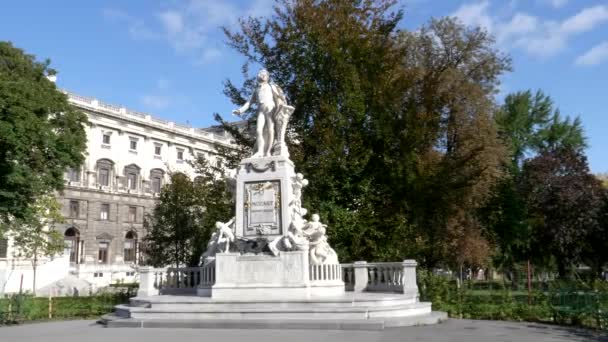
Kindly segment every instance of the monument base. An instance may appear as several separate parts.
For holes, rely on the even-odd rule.
[[[210,296],[214,299],[222,300],[227,299],[235,300],[258,299],[305,299],[311,296],[337,296],[344,293],[344,284],[341,279],[341,274],[338,269],[340,265],[329,265],[309,266],[308,251],[293,251],[291,252],[281,252],[278,256],[264,255],[243,255],[236,253],[218,253],[215,260],[216,274],[215,284],[210,288]],[[206,289],[199,289],[198,294],[206,295]]]
[[[255,300],[218,299],[193,296],[157,296],[131,298],[131,305],[120,305],[115,307],[115,313],[102,317],[102,322],[108,327],[165,328],[201,328],[216,329],[220,328],[318,329],[357,330],[380,330],[390,327],[435,324],[448,318],[444,312],[431,312],[431,302],[413,302],[399,294],[358,293],[346,293],[338,296],[318,298],[313,296],[304,300],[265,299],[260,297]]]

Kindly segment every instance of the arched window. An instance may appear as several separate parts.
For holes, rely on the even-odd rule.
[[[140,169],[137,165],[133,164],[129,164],[131,165],[126,166],[124,170],[125,175],[126,179],[126,185],[127,189],[134,190],[138,189],[138,183],[140,171]]]
[[[164,171],[160,169],[153,169],[150,171],[150,175],[151,189],[152,193],[160,193],[163,183],[162,181],[164,176]]]
[[[109,186],[113,168],[115,164],[111,160],[107,159],[101,159],[97,161],[97,174],[98,184],[102,186]]]
[[[70,227],[65,231],[64,236],[64,241],[67,249],[69,250],[70,260],[71,263],[79,263],[79,259],[80,245],[81,245],[80,240],[80,235],[79,230],[74,227]]]
[[[132,263],[136,262],[137,244],[137,233],[133,231],[129,231],[125,236],[124,245],[124,262],[132,262]]]

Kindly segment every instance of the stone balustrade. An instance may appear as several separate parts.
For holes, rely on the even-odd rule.
[[[418,290],[416,280],[416,269],[417,263],[413,260],[406,260],[402,262],[368,263],[364,261],[360,261],[350,264],[342,264],[342,278],[345,284],[346,291],[364,292],[391,292],[418,295]]]
[[[365,292],[400,293],[418,297],[418,289],[416,281],[416,269],[417,263],[413,260],[405,260],[401,262],[369,263],[362,261],[346,264],[324,265],[309,265],[309,278],[311,286],[320,286],[334,283],[343,280],[346,291]],[[202,267],[180,268],[162,268],[140,267],[140,286],[137,296],[150,296],[162,294],[194,294],[205,295],[215,283],[215,263],[213,262]]]
[[[215,268],[213,263],[202,267],[194,267],[176,268],[172,267],[166,268],[141,267],[139,270],[140,276],[140,284],[138,296],[152,296],[162,294],[196,294],[199,287],[209,287],[215,283]]]
[[[309,265],[309,278],[312,286],[325,284],[328,283],[332,283],[337,281],[341,281],[342,275],[341,264],[324,264],[322,265]]]

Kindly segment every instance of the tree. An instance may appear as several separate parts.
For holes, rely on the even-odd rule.
[[[532,227],[533,240],[531,248],[534,252],[533,257],[540,261],[550,256],[555,258],[560,276],[567,276],[570,266],[582,261],[583,252],[587,246],[589,239],[598,228],[604,191],[600,183],[589,171],[586,159],[582,152],[569,149],[544,150],[536,157],[524,163],[522,175],[521,186],[527,208],[527,223]]]
[[[601,181],[603,186],[606,188],[608,188],[608,173],[601,173],[596,175],[596,177]]]
[[[211,165],[202,155],[193,165],[198,176],[193,181],[186,175],[182,173],[172,173],[170,182],[162,188],[159,200],[152,213],[147,216],[144,224],[147,230],[147,234],[145,239],[147,248],[146,253],[152,265],[159,266],[173,264],[177,267],[186,266],[197,266],[213,230],[215,221],[228,221],[234,214],[234,202],[232,198],[227,178],[221,165]]]
[[[203,208],[197,194],[195,185],[188,176],[182,173],[175,173],[170,175],[170,183],[162,187],[158,202],[151,215],[147,215],[144,225],[147,230],[145,241],[147,257],[154,266],[165,266],[173,263],[176,268],[188,266],[192,258],[192,249],[196,240],[196,236],[203,227],[200,225],[203,214]]]
[[[38,62],[33,55],[28,55],[8,42],[0,42],[0,223],[6,224],[13,218],[21,219],[25,218],[28,206],[39,197],[61,189],[63,185],[63,174],[68,167],[77,167],[84,161],[83,152],[86,147],[86,137],[84,127],[86,116],[70,105],[65,94],[61,93],[47,77],[57,73],[49,67],[51,61]]]
[[[513,166],[519,168],[525,158],[542,150],[565,148],[581,150],[587,146],[581,122],[579,116],[572,121],[569,117],[562,119],[559,109],[554,108],[554,104],[552,99],[539,90],[534,94],[529,90],[524,92],[518,92],[507,95],[504,104],[497,113],[495,119],[498,125],[500,136],[510,148]]]
[[[523,261],[529,258],[532,236],[531,228],[526,222],[527,208],[518,184],[521,174],[521,169],[525,160],[533,157],[543,150],[561,151],[567,149],[582,151],[586,146],[586,139],[584,135],[580,119],[562,118],[552,99],[539,90],[534,95],[530,90],[523,92],[518,92],[507,95],[504,103],[496,114],[495,119],[498,126],[499,134],[505,145],[509,148],[510,162],[504,165],[504,176],[494,189],[492,198],[482,210],[480,214],[490,231],[491,238],[498,247],[495,256],[495,261],[500,267],[511,268],[514,263]]]
[[[33,281],[32,286],[34,296],[36,293],[36,280],[38,263],[40,258],[51,257],[64,251],[65,245],[62,235],[53,229],[55,224],[64,222],[61,214],[60,205],[53,196],[45,195],[37,199],[34,205],[30,206],[28,215],[23,218],[17,219],[10,223],[13,229],[11,229],[13,241],[16,248],[17,257],[22,257],[30,260],[33,270]]]
[[[500,175],[499,167],[505,154],[498,138],[492,116],[494,109],[493,96],[501,73],[509,69],[509,59],[492,49],[493,40],[485,31],[465,28],[451,19],[433,20],[415,33],[400,31],[397,27],[403,16],[401,11],[391,11],[394,1],[302,1],[278,1],[274,16],[265,19],[255,18],[242,19],[238,31],[225,30],[230,45],[248,59],[243,68],[246,81],[240,88],[228,81],[224,92],[238,105],[251,93],[253,81],[248,72],[251,65],[263,65],[283,88],[296,109],[292,116],[287,140],[296,166],[310,181],[304,197],[305,207],[320,211],[322,218],[330,224],[328,235],[343,260],[369,260],[415,257],[428,266],[450,261],[449,231],[462,228],[463,221],[452,219],[460,213],[477,207],[486,200],[490,187]],[[241,142],[248,144],[246,133]]]

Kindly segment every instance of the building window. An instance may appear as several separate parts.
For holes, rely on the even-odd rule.
[[[80,245],[80,233],[76,228],[72,227],[65,231],[64,235],[64,239],[65,247],[69,252],[70,262],[75,263],[79,263]]]
[[[152,181],[152,192],[155,193],[160,193],[161,189],[161,178],[159,177],[153,177],[151,183]]]
[[[71,182],[80,182],[80,171],[79,169],[75,169],[72,168],[68,169],[68,180]]]
[[[134,150],[133,151],[137,150],[137,140],[135,139],[131,139],[130,142],[130,150]]]
[[[136,222],[136,218],[137,208],[133,206],[131,206],[129,207],[128,216],[128,221],[131,222]]]
[[[126,262],[136,262],[136,258],[137,236],[135,232],[131,231],[126,234],[125,238],[123,254],[124,260]]]
[[[108,260],[108,254],[109,242],[98,242],[98,263],[101,264],[107,264]]]
[[[136,187],[137,179],[137,175],[134,173],[131,172],[127,174],[127,185],[128,189],[134,190],[138,187]]]
[[[126,176],[126,180],[127,184],[126,185],[128,189],[135,190],[139,187],[137,186],[138,182],[138,177],[140,170],[140,169],[137,165],[133,164],[126,166],[124,170]]]
[[[99,184],[103,186],[108,186],[109,184],[109,175],[110,171],[109,169],[104,167],[99,169]]]
[[[109,133],[105,133],[103,134],[102,143],[108,145],[110,144],[110,139],[111,135]]]
[[[177,159],[178,161],[182,161],[183,159],[184,150],[182,149],[178,149],[177,152]]]
[[[151,189],[152,193],[160,193],[161,191],[162,185],[162,181],[164,174],[163,170],[158,169],[154,169],[150,171],[150,173]]]
[[[8,239],[4,238],[0,238],[0,258],[7,258],[8,244]]]
[[[155,145],[155,155],[159,156],[161,155],[162,145]]]
[[[105,203],[103,203],[102,205],[101,203],[100,219],[103,220],[109,220],[109,214],[110,208],[109,204]]]
[[[70,213],[70,217],[73,218],[78,218],[79,214],[79,201],[73,200],[72,199],[69,203]]]
[[[110,184],[111,171],[113,168],[113,162],[107,159],[102,159],[97,162],[98,176],[98,184],[102,186],[109,186]]]

